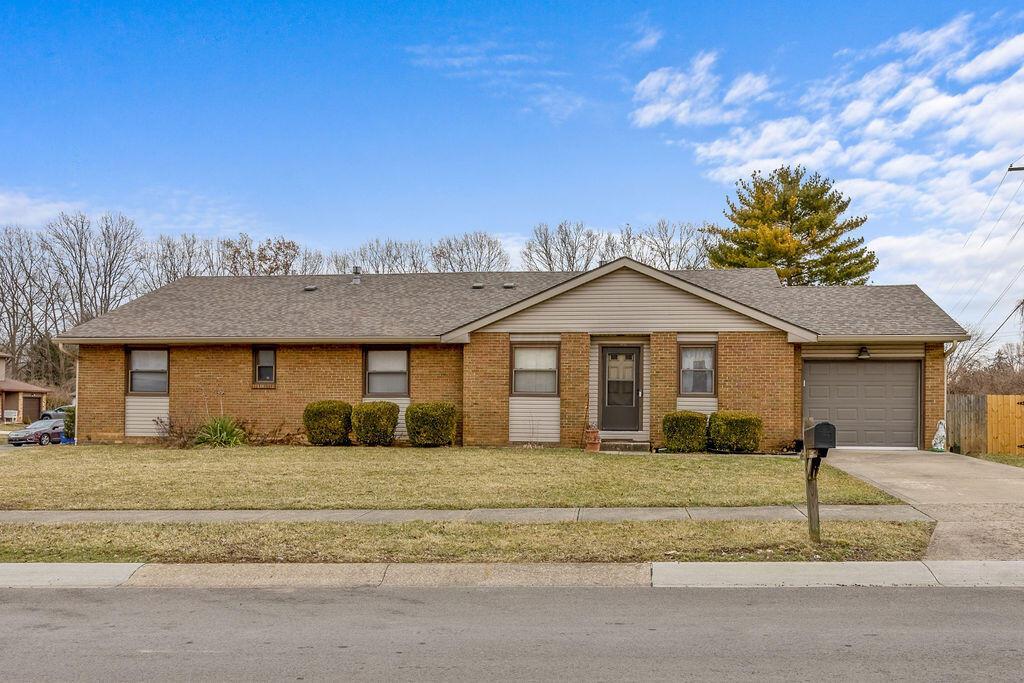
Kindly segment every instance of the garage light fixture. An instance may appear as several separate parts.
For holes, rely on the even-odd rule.
[[[861,346],[857,355],[857,359],[866,360],[871,358],[870,352],[866,346]]]

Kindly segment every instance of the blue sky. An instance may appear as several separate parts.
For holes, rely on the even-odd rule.
[[[258,235],[283,233],[324,248],[350,248],[370,236],[425,239],[478,228],[500,233],[514,250],[535,223],[570,218],[604,229],[656,220],[717,220],[735,178],[783,162],[804,163],[835,177],[869,219],[865,232],[882,259],[877,282],[917,282],[967,323],[979,318],[1024,262],[1024,237],[1010,241],[1024,208],[1009,199],[1018,182],[1009,178],[980,226],[975,225],[1007,164],[1024,152],[1024,7],[1011,3],[888,2],[847,3],[554,3],[252,3],[8,3],[0,7],[0,67],[4,94],[0,125],[0,223],[40,224],[60,208],[126,211],[149,233],[191,231],[214,235],[245,229]],[[1000,210],[1010,208],[981,245]],[[1002,320],[998,306],[985,322]],[[1010,290],[1024,293],[1024,278]]]

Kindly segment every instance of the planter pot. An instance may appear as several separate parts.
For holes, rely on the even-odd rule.
[[[598,452],[600,449],[600,438],[598,430],[587,430],[585,433],[585,450],[588,452]]]

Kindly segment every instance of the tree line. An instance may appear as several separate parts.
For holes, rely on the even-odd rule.
[[[10,375],[59,387],[71,387],[75,359],[57,349],[51,340],[62,331],[103,314],[143,294],[188,276],[245,276],[349,273],[355,265],[370,273],[457,272],[504,271],[514,262],[501,237],[482,231],[445,236],[435,241],[372,239],[349,251],[326,251],[280,236],[257,240],[244,232],[232,237],[205,238],[195,234],[163,235],[147,240],[132,218],[114,212],[92,217],[81,212],[60,214],[38,231],[11,225],[0,229],[0,349],[13,355]],[[851,201],[833,188],[833,181],[799,167],[783,167],[767,175],[757,174],[736,184],[736,198],[727,198],[726,226],[662,220],[643,226],[625,225],[613,231],[595,229],[579,221],[535,225],[518,256],[522,269],[538,271],[585,271],[622,255],[663,270],[703,268],[774,267],[785,284],[864,284],[878,261],[859,238],[849,234],[864,224],[866,217],[842,218]]]

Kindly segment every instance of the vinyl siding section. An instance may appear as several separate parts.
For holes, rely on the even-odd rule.
[[[802,344],[801,353],[803,359],[856,359],[861,346],[866,346],[872,359],[885,359],[924,358],[924,344],[918,343],[916,344]]]
[[[362,400],[363,403],[384,401],[394,403],[399,406],[399,413],[395,436],[396,440],[403,440],[407,439],[407,432],[405,422],[405,411],[412,401],[409,397],[364,397]]]
[[[729,309],[629,269],[620,269],[485,327],[484,331],[517,333],[585,331],[593,334],[660,331],[703,332],[732,331],[765,331],[773,328]]]
[[[676,409],[682,411],[693,411],[708,414],[718,411],[718,399],[715,397],[677,397],[676,405]]]
[[[560,397],[538,397],[510,396],[509,401],[509,441],[517,442],[559,443],[560,438]]]
[[[169,420],[169,396],[135,396],[127,395],[125,399],[125,436],[150,437],[161,435],[156,423],[157,419]]]
[[[599,389],[600,371],[600,345],[627,345],[634,344],[642,347],[642,360],[643,366],[642,373],[643,393],[641,415],[641,431],[618,431],[600,430],[600,438],[605,439],[628,439],[638,441],[650,441],[650,393],[649,389],[651,385],[650,368],[650,346],[647,340],[598,339],[591,343],[589,361],[589,402],[588,421],[600,427],[599,418],[600,388]]]

